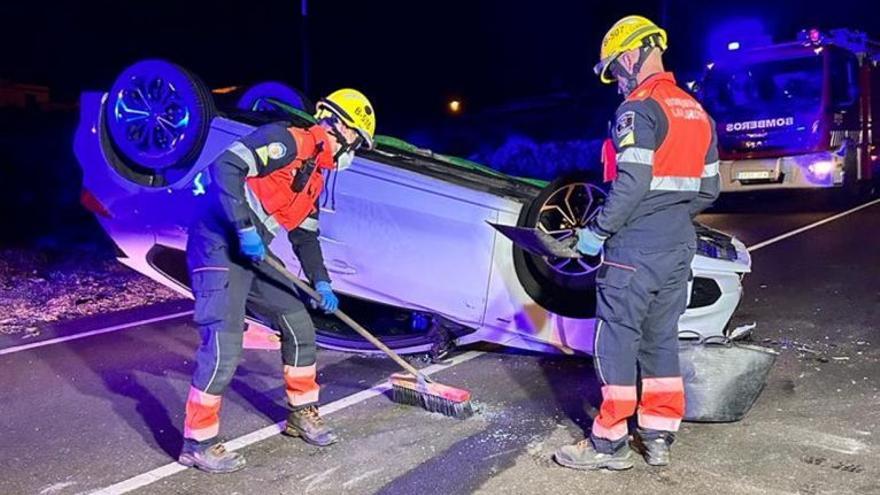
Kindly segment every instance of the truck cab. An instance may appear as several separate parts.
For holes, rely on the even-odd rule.
[[[872,122],[880,122],[880,43],[869,41],[863,33],[845,30],[833,30],[828,37],[816,30],[804,31],[801,41],[742,49],[732,48],[724,58],[708,65],[698,92],[699,99],[716,121],[721,161],[720,171],[722,192],[730,192],[790,188],[827,188],[840,187],[856,191],[869,188],[880,176],[878,155],[880,136],[872,127]]]

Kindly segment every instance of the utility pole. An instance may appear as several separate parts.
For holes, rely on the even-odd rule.
[[[309,37],[308,10],[308,0],[301,0],[301,57],[302,79],[301,88],[304,94],[308,97],[310,94],[310,60]]]

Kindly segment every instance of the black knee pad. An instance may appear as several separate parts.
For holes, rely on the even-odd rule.
[[[281,331],[282,337],[282,357],[285,365],[294,366],[308,366],[314,364],[316,360],[315,327],[308,313],[304,310],[298,312],[279,315],[276,323],[277,329]]]

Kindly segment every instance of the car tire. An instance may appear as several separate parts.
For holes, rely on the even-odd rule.
[[[596,271],[601,263],[601,258],[597,257],[572,260],[549,259],[529,253],[514,245],[514,266],[518,279],[529,296],[545,309],[559,315],[576,318],[587,318],[595,316],[596,305],[595,282]],[[585,171],[556,179],[543,189],[530,204],[522,209],[517,223],[519,227],[541,228],[555,237],[570,238],[576,228],[583,228],[605,201],[606,193],[597,183],[596,176]],[[571,213],[562,214],[562,199],[569,201],[569,209],[575,213],[572,223]]]
[[[275,110],[266,99],[273,99],[289,105],[295,108],[311,115],[315,112],[314,105],[303,92],[297,89],[280,82],[272,81],[266,81],[254,85],[247,89],[238,100],[236,107],[240,110],[262,112]]]
[[[143,60],[127,68],[117,77],[105,102],[102,121],[103,129],[102,141],[110,146],[105,148],[108,160],[123,176],[140,184],[157,187],[165,186],[186,175],[203,148],[213,119],[216,113],[211,93],[200,79],[182,67],[164,60]]]

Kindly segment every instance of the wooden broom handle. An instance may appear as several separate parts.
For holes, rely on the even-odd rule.
[[[338,309],[332,313],[368,341],[386,354],[400,366],[415,377],[421,377],[422,375],[417,369],[388,347],[365,328]],[[298,288],[317,301],[321,301],[321,296],[307,284],[291,273],[279,262],[271,257],[267,257],[263,262],[278,271]]]

